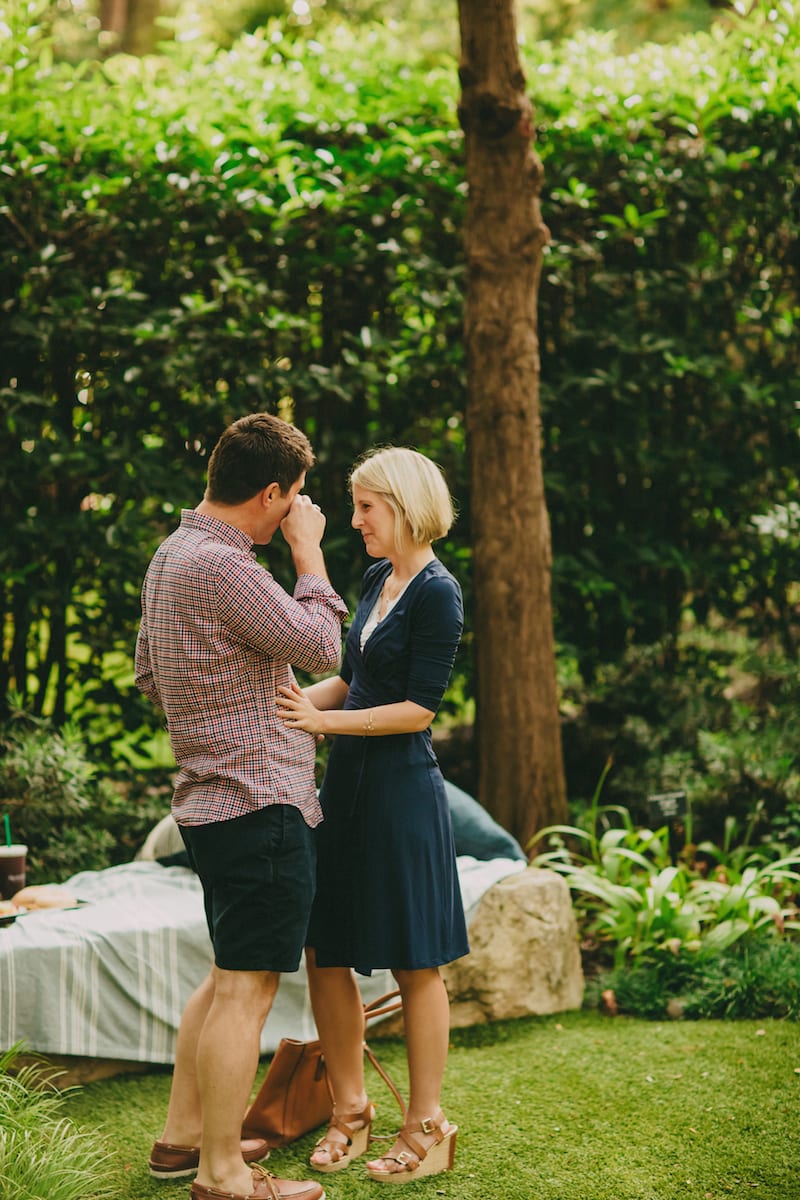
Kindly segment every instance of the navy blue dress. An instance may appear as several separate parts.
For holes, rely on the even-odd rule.
[[[429,731],[383,736],[335,736],[320,796],[325,821],[317,828],[317,889],[306,942],[315,949],[319,966],[349,966],[366,975],[379,968],[418,969],[443,965],[469,952],[446,792]],[[370,566],[364,577],[361,599],[347,637],[341,675],[350,686],[345,708],[366,709],[409,699],[436,712],[448,683],[463,625],[463,606],[459,584],[436,558],[418,573],[360,651],[360,633],[392,568],[386,559]]]

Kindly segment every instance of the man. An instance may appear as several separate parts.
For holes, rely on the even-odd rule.
[[[313,828],[321,819],[314,778],[315,738],[287,727],[276,713],[277,688],[293,680],[292,665],[314,673],[338,667],[345,605],[329,583],[321,547],[326,518],[301,490],[315,457],[305,434],[275,416],[257,412],[226,428],[210,457],[206,495],[196,509],[183,511],[179,528],[156,550],[142,589],[142,618],[136,648],[136,684],[164,712],[177,767],[172,808],[192,865],[201,880],[215,960],[209,975],[188,1001],[181,1020],[166,1126],[150,1157],[151,1174],[164,1179],[197,1174],[191,1190],[193,1199],[324,1200],[319,1184],[277,1179],[251,1163],[267,1154],[263,1141],[241,1142],[241,1127],[258,1063],[261,1029],[273,1002],[281,972],[298,970],[314,886]],[[253,544],[267,545],[279,528],[290,547],[298,580],[291,597],[255,559]]]

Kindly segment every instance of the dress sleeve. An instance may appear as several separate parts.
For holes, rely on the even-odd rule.
[[[411,626],[411,644],[408,683],[408,699],[433,712],[437,711],[448,685],[463,628],[463,604],[459,584],[450,576],[436,576],[424,583],[414,605]]]

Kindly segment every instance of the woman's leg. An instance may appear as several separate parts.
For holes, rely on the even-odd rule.
[[[362,1113],[368,1102],[364,1085],[363,1039],[364,1033],[363,1003],[353,971],[345,967],[320,968],[316,964],[314,949],[306,947],[306,959],[310,998],[334,1096],[334,1114],[341,1118]],[[311,1165],[325,1167],[343,1156],[334,1148],[321,1146],[312,1153]],[[345,1149],[347,1138],[342,1131],[334,1126],[329,1129],[325,1140],[334,1147],[339,1143]],[[349,1122],[356,1128],[363,1127],[364,1121]]]
[[[440,1116],[440,1097],[448,1050],[450,1025],[449,1001],[445,985],[437,968],[393,972],[402,996],[409,1073],[410,1093],[406,1122],[411,1127],[428,1118]],[[368,1167],[391,1172],[404,1169],[392,1156],[409,1148],[399,1139],[386,1156],[368,1163]],[[414,1133],[414,1140],[427,1149],[437,1141],[436,1134]],[[445,1132],[449,1126],[445,1120],[443,1125]]]

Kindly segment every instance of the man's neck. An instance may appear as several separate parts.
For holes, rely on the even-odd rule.
[[[227,524],[243,532],[252,538],[250,513],[245,505],[224,505],[216,503],[204,498],[196,507],[196,512]]]

